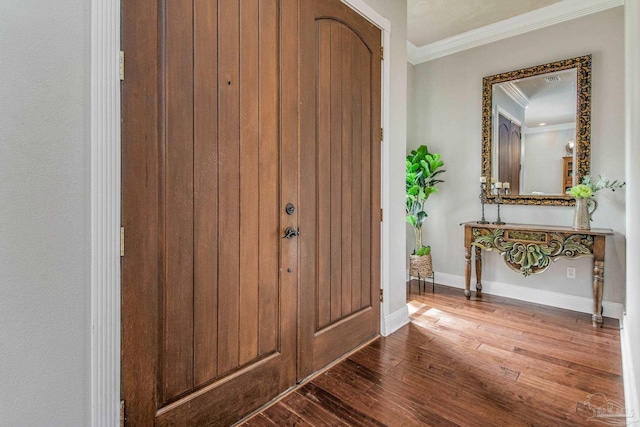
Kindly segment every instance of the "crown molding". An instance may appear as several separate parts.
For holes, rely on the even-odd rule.
[[[416,62],[416,58],[419,58],[418,53],[418,47],[417,47],[412,43],[408,40],[407,41],[407,61],[413,65],[417,65],[422,62]],[[421,61],[424,62],[426,61]]]
[[[521,34],[539,29],[623,5],[625,0],[563,0],[563,1],[489,25],[419,47],[408,42],[407,54],[409,62],[414,65],[426,62],[442,57]]]

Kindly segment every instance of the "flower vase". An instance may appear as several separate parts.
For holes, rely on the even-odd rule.
[[[576,203],[575,208],[573,228],[577,230],[590,230],[590,223],[593,214],[597,208],[597,200],[590,198],[576,198]],[[592,205],[594,209],[589,210],[590,205]]]

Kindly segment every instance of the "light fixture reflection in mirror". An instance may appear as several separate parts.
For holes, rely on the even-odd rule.
[[[575,145],[573,140],[570,140],[565,147],[566,152],[566,156],[573,156],[574,151],[574,147]]]
[[[573,205],[573,198],[567,194],[567,190],[589,172],[590,154],[590,79],[591,55],[580,57],[490,76],[483,79],[483,126],[482,175],[495,178],[501,182],[509,182],[511,187],[510,194],[502,199],[505,204]],[[495,203],[494,197],[488,193],[488,203]]]

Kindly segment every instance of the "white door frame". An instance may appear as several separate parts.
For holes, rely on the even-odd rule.
[[[121,190],[121,112],[119,66],[121,0],[91,0],[91,238],[91,426],[119,426],[120,402],[121,295],[120,246]],[[381,196],[382,208],[389,213],[389,139],[390,62],[386,59],[383,63],[382,106],[382,121],[385,132],[381,148],[382,170]],[[363,0],[341,0],[383,31],[383,44],[389,52],[390,40],[390,21],[380,15]],[[386,296],[389,291],[389,221],[382,222],[381,286]],[[381,332],[385,334],[383,318],[389,313],[388,298],[381,306]]]
[[[91,0],[91,231],[91,426],[119,426],[120,386],[120,334],[121,330],[120,307],[120,219],[121,191],[120,116],[121,112],[119,66],[120,36],[120,0]]]

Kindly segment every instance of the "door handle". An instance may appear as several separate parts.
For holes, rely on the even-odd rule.
[[[284,234],[283,238],[290,239],[292,238],[300,235],[299,229],[295,230],[291,227],[287,227],[285,231],[285,236]]]

